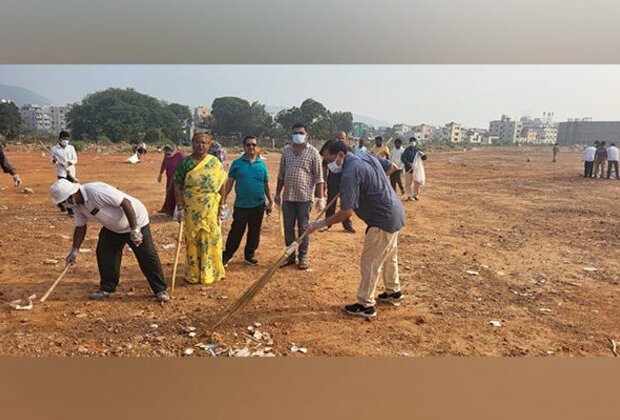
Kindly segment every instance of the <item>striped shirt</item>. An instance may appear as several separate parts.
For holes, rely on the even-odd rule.
[[[278,179],[284,183],[283,194],[283,201],[300,202],[305,202],[312,201],[314,195],[315,185],[324,182],[323,174],[320,155],[317,149],[306,142],[306,146],[301,150],[299,154],[295,154],[294,147],[285,147],[282,152],[279,169]]]

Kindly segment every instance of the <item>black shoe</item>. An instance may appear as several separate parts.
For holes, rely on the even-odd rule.
[[[397,291],[399,292],[390,293],[384,292],[378,295],[377,299],[382,302],[398,302],[403,300],[404,296],[401,291]]]
[[[352,233],[356,233],[356,231],[353,227],[351,223],[350,222],[348,223],[344,223],[343,226],[346,232]]]
[[[247,265],[254,266],[258,265],[258,260],[254,257],[250,257],[252,258],[245,258],[245,261],[244,261]]]
[[[361,316],[367,318],[371,318],[376,316],[376,312],[374,306],[369,307],[365,307],[357,302],[356,304],[348,305],[344,307],[344,311],[349,314],[355,316]]]

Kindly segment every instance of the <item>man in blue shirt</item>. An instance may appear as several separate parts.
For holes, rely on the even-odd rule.
[[[370,318],[376,316],[374,295],[380,272],[383,271],[385,291],[377,296],[379,300],[385,302],[398,302],[403,299],[398,275],[397,242],[398,231],[404,226],[404,211],[400,200],[388,182],[388,176],[399,168],[388,160],[367,154],[358,156],[348,152],[346,145],[341,142],[335,142],[328,147],[324,154],[325,159],[329,162],[329,169],[335,173],[342,172],[340,195],[341,210],[329,218],[314,222],[308,228],[310,233],[345,220],[355,214],[367,224],[366,232],[360,265],[361,271],[361,281],[357,294],[358,302],[343,308],[348,314]]]
[[[244,254],[246,264],[255,265],[259,262],[254,256],[259,244],[263,215],[265,211],[270,212],[272,207],[272,200],[269,188],[269,178],[268,171],[263,159],[259,155],[259,148],[256,137],[248,136],[243,139],[244,155],[234,160],[230,168],[222,201],[224,205],[234,184],[235,186],[235,198],[232,224],[223,253],[223,262],[225,267],[238,248],[245,232],[247,225],[248,232]]]

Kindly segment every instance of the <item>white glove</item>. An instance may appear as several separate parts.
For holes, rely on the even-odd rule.
[[[295,253],[299,245],[296,241],[295,241],[285,249],[285,253],[286,257],[289,257]]]
[[[183,208],[177,208],[174,213],[173,216],[173,220],[180,222],[183,220],[184,216],[184,212]]]
[[[16,174],[13,176],[14,186],[17,187],[21,184],[21,179],[19,175],[17,174]]]
[[[79,248],[72,248],[70,252],[66,258],[66,263],[71,265],[75,263],[76,260],[79,253]]]
[[[326,198],[324,197],[322,197],[317,199],[315,204],[315,208],[318,212],[322,212],[325,209],[326,205]]]
[[[130,239],[133,244],[138,248],[141,244],[143,240],[143,236],[140,228],[134,228],[130,233]]]
[[[324,219],[312,222],[308,225],[307,230],[309,235],[313,233],[326,227],[327,227],[327,224],[325,219]]]

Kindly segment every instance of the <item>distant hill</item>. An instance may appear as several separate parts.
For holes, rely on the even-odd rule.
[[[27,104],[47,105],[54,104],[51,100],[37,93],[22,87],[0,84],[0,99],[7,99],[13,101],[17,106],[21,106]]]
[[[373,126],[376,128],[381,126],[385,126],[392,127],[393,123],[366,116],[355,114],[353,114],[353,118],[354,122],[361,122],[365,124]],[[272,113],[274,114],[285,108],[283,107],[274,106],[266,105],[265,109],[268,113]]]

